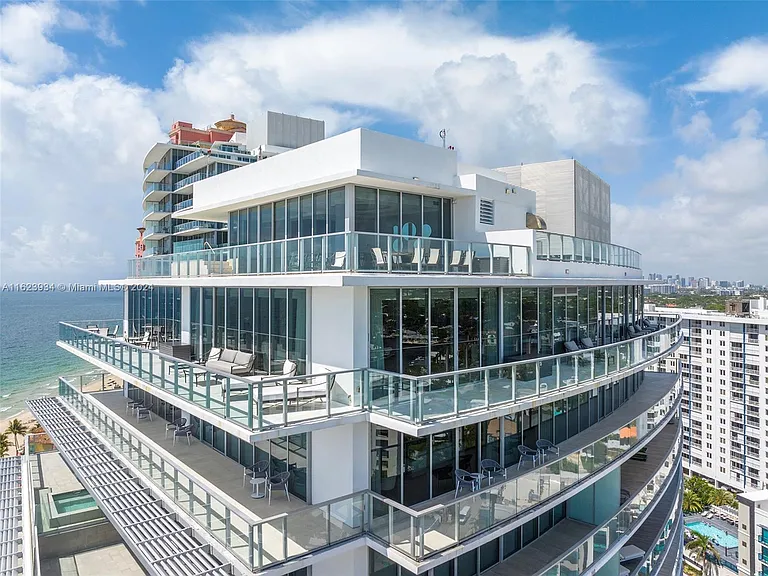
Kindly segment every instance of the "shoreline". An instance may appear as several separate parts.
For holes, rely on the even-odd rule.
[[[9,423],[14,419],[20,420],[27,430],[27,434],[33,429],[39,426],[39,424],[36,419],[28,409],[21,412],[21,413],[7,419],[0,420],[0,433],[6,433]],[[17,456],[13,435],[7,434],[9,447],[7,456]],[[18,437],[20,447],[23,451],[24,443],[24,437]]]

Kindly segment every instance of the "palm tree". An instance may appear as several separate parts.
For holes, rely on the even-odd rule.
[[[724,489],[715,489],[712,493],[711,504],[718,506],[733,506],[735,499],[732,493]]]
[[[721,563],[720,556],[713,541],[708,537],[693,530],[694,538],[684,546],[690,553],[691,558],[699,564],[702,568],[702,576],[718,576],[718,567]]]
[[[689,513],[698,513],[703,510],[703,506],[697,494],[689,489],[685,489],[683,494],[682,507],[684,512]]]
[[[7,456],[9,447],[8,438],[5,433],[0,433],[0,457],[4,457]]]
[[[27,428],[23,425],[21,421],[17,419],[13,419],[9,424],[5,433],[12,434],[14,438],[14,442],[17,455],[19,452],[18,435],[24,436],[27,432]]]

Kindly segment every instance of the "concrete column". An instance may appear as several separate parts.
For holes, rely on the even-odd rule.
[[[183,344],[191,344],[191,308],[190,304],[191,300],[191,292],[189,286],[183,286],[181,289],[181,340]]]
[[[368,574],[368,552],[366,546],[361,546],[354,549],[344,551],[338,554],[330,555],[326,554],[317,562],[312,565],[312,576],[357,576]]]

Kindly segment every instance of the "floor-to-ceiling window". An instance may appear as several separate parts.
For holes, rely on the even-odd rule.
[[[277,373],[281,372],[286,359],[296,362],[299,375],[305,373],[307,366],[307,297],[305,289],[231,288],[192,288],[191,293],[191,336],[196,358],[206,358],[211,347],[225,348],[249,352],[256,354],[255,367],[257,371]]]
[[[627,377],[619,383],[600,387],[594,402],[590,402],[591,393],[584,393],[505,416],[436,433],[426,437],[416,438],[376,425],[371,425],[371,490],[395,501],[412,505],[455,490],[455,470],[460,469],[470,472],[479,472],[481,459],[491,459],[506,467],[517,464],[520,458],[519,449],[520,444],[535,450],[537,440],[546,439],[558,444],[584,431],[630,400],[642,381],[642,372]]]
[[[130,287],[128,294],[128,307],[127,314],[129,325],[129,334],[133,336],[141,336],[148,329],[155,330],[163,340],[179,340],[181,336],[181,287],[174,287],[155,286],[148,288]]]
[[[370,367],[411,375],[434,374],[565,352],[565,343],[570,341],[582,346],[598,345],[625,337],[625,329],[619,314],[612,311],[623,287],[561,287],[553,288],[449,288],[414,289],[376,288],[370,290]],[[541,362],[540,371],[542,380],[554,375],[554,360]],[[602,305],[611,313],[602,314]],[[608,341],[602,342],[598,337],[598,333]],[[592,342],[581,342],[591,337]],[[530,375],[520,373],[524,379]]]

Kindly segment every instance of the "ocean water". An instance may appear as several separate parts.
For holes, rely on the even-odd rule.
[[[58,377],[94,372],[94,366],[55,346],[58,335],[58,322],[70,320],[103,320],[121,318],[123,314],[123,294],[119,292],[49,293],[24,293],[2,292],[0,296],[0,419],[10,418],[25,409],[24,403],[26,399],[49,394],[56,390]]]

